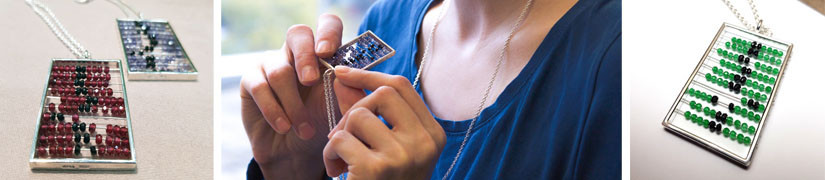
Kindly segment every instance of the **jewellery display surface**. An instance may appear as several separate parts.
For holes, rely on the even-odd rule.
[[[124,68],[126,69],[129,80],[196,80],[198,72],[188,56],[174,31],[168,22],[163,20],[144,20],[118,19],[117,22],[126,62]]]
[[[724,23],[720,28],[710,45],[685,84],[662,123],[665,128],[698,144],[714,151],[744,166],[748,166],[752,163],[753,154],[764,126],[793,48],[792,44],[774,39],[758,33]]]
[[[29,159],[29,165],[31,169],[61,170],[136,170],[136,162],[128,102],[120,60],[72,59],[53,59],[51,65],[36,121],[35,131]]]

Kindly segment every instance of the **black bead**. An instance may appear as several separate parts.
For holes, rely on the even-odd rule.
[[[74,149],[75,156],[76,155],[80,155],[81,150],[81,146],[80,145],[76,145]]]
[[[721,116],[721,112],[716,112],[714,116],[715,121],[716,120],[720,120],[719,119]]]
[[[50,113],[49,112],[50,116],[50,120],[55,120],[56,118],[56,114]]]
[[[747,104],[748,104],[749,107],[753,107],[754,106],[754,102],[753,99],[749,99]]]
[[[95,146],[90,146],[90,153],[93,155],[97,155],[97,151]]]
[[[756,47],[757,45],[758,44],[754,41],[752,41],[751,46],[752,47]]]
[[[710,131],[713,132],[716,130],[716,122],[714,121],[710,121],[709,123]]]
[[[90,141],[90,135],[89,133],[85,133],[83,136],[83,142],[88,144]]]
[[[79,127],[77,123],[73,123],[75,124],[72,124],[72,131],[78,131],[79,129]]]
[[[85,132],[86,130],[86,124],[85,122],[81,122],[79,126],[79,130],[82,132]]]
[[[85,105],[84,108],[85,113],[86,112],[90,112],[91,110],[91,105]]]
[[[763,46],[761,45],[763,44],[759,43],[756,48],[758,49],[756,50],[761,50]]]
[[[735,74],[734,77],[734,82],[740,82],[740,80],[742,76],[738,75],[740,74]]]
[[[753,109],[757,110],[759,107],[759,102],[755,101],[753,105]]]
[[[720,123],[715,125],[717,126],[714,128],[716,128],[716,132],[721,132],[722,126],[721,125],[723,124]]]
[[[65,118],[63,114],[61,113],[57,113],[57,119],[60,121],[64,121]]]
[[[734,104],[733,103],[729,103],[728,107],[729,111],[733,112],[734,110]]]
[[[712,95],[711,101],[714,105],[715,104],[718,102],[718,96],[714,95],[713,97]]]
[[[744,61],[745,64],[748,64],[750,60],[749,56],[748,58],[747,56]]]
[[[743,76],[741,77],[739,82],[742,84],[744,84],[746,81],[747,79],[748,78]]]
[[[742,74],[746,74],[746,69],[748,68],[743,66],[740,70],[740,71]]]
[[[74,141],[77,143],[79,143],[81,138],[80,134],[79,133],[75,133],[74,137]]]
[[[727,119],[728,117],[727,113],[723,113],[721,117],[721,122],[724,123],[722,124],[727,123]]]
[[[734,85],[734,91],[737,93],[739,93],[741,89],[741,85],[737,83],[737,84]]]
[[[738,57],[738,61],[739,63],[743,63],[744,59],[744,55],[739,55]]]
[[[732,82],[728,82],[728,88],[732,90],[734,89],[734,83]]]

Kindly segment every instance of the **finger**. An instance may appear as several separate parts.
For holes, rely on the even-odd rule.
[[[365,160],[371,152],[363,143],[347,131],[337,131],[332,137],[323,150],[324,162],[327,172],[330,177],[336,177],[345,169],[347,164],[359,164]],[[335,162],[339,160],[344,160],[345,164],[339,163]]]
[[[343,27],[341,19],[335,15],[325,13],[320,16],[318,20],[317,38],[315,45],[315,51],[318,57],[327,58],[332,56],[338,47],[340,47],[341,43]]]
[[[294,25],[288,29],[286,37],[286,43],[287,53],[292,64],[293,64],[298,75],[298,78],[303,85],[307,86],[311,86],[317,83],[320,76],[320,72],[318,68],[317,59],[314,49],[314,38],[311,29],[305,25]]]
[[[443,131],[440,125],[435,121],[426,105],[407,79],[403,76],[391,75],[378,72],[369,71],[341,66],[335,68],[336,80],[341,82],[341,84],[354,88],[366,89],[373,91],[379,87],[384,86],[388,86],[393,87],[410,106],[421,121],[422,125],[432,134],[441,133],[438,131]]]
[[[287,64],[278,64],[283,62],[269,61],[264,64],[264,69],[269,87],[275,94],[288,118],[286,117],[287,125],[296,127],[296,134],[302,139],[306,140],[311,138],[314,134],[314,130],[308,121],[307,123],[305,115],[301,113],[304,107],[304,104],[298,91],[298,85],[296,75],[294,69]]]
[[[389,146],[396,145],[398,144],[389,128],[372,112],[365,108],[358,108],[349,113],[348,122],[344,123],[345,130],[364,142],[370,149],[385,149]]]
[[[393,128],[417,130],[423,127],[418,119],[418,117],[412,110],[407,102],[405,102],[394,88],[387,86],[381,86],[372,93],[353,105],[351,110],[359,108],[365,108],[382,116]],[[351,119],[347,121],[353,121]]]
[[[244,76],[241,83],[242,91],[241,95],[242,99],[250,99],[254,101],[261,113],[272,129],[281,134],[287,133],[289,129],[290,125],[286,119],[286,116],[282,108],[277,101],[266,80],[261,65],[256,70]]]
[[[365,97],[366,97],[366,93],[361,89],[353,88],[342,84],[336,79],[333,83],[333,88],[335,92],[335,96],[337,97],[338,106],[341,113],[349,111],[350,107],[358,101]]]

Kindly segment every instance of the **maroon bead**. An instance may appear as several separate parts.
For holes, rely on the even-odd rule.
[[[106,107],[108,106],[104,106],[101,108],[101,112],[104,114],[107,114],[110,108]]]
[[[120,133],[120,129],[122,129],[117,125],[116,124],[113,128],[112,133],[110,134],[114,135],[118,135]]]
[[[42,147],[38,147],[37,150],[38,157],[39,156],[46,156],[47,154],[46,148],[41,146]]]
[[[106,150],[108,155],[112,156],[116,155],[115,148],[112,146],[107,146]]]
[[[96,125],[95,123],[91,123],[89,126],[89,131],[90,133],[94,133],[96,130]]]
[[[42,144],[46,144],[48,143],[48,139],[45,135],[41,135],[39,138],[39,142]]]
[[[44,113],[42,117],[43,121],[47,121],[50,120],[51,116],[51,114],[49,113]]]
[[[106,90],[107,96],[111,97],[113,94],[113,89],[111,88],[107,88]],[[111,103],[110,101],[109,103]]]
[[[68,146],[67,148],[66,146],[66,152],[65,150],[66,155],[70,157],[73,156],[74,148],[72,146]]]
[[[130,146],[129,145],[129,141],[128,138],[125,138],[121,140],[121,146],[126,147]]]
[[[72,119],[74,123],[78,123],[79,121],[79,115],[77,114],[73,114],[72,117]]]
[[[113,128],[114,127],[110,124],[109,123],[106,127],[106,131],[107,135],[110,134],[112,134]]]
[[[56,131],[55,127],[56,129],[56,125],[52,123],[50,123],[49,126],[49,132],[55,132]]]
[[[58,93],[58,88],[54,87],[50,88],[50,93],[53,95],[57,95]],[[54,85],[54,81],[50,81],[50,85]]]
[[[50,103],[48,106],[49,111],[51,112],[55,112],[56,111],[55,108],[55,104],[54,103]]]
[[[97,113],[98,107],[97,109],[97,105],[92,105],[91,108],[91,112],[93,113]]]
[[[115,150],[116,152],[114,153],[116,157],[117,156],[122,156],[123,154],[123,149],[121,148],[116,148]]]
[[[41,124],[40,128],[39,130],[40,134],[45,134],[48,130],[48,125],[44,124]]]
[[[50,146],[49,149],[49,154],[54,155],[58,154],[57,153],[57,149],[56,146]]]
[[[125,157],[129,157],[131,156],[130,149],[125,147],[123,149],[123,156]]]
[[[111,144],[112,146],[114,141],[113,136],[107,136],[105,140],[105,142],[106,144],[111,146]]]
[[[104,145],[100,145],[96,146],[98,147],[98,153],[100,156],[104,156],[107,155],[107,147]]]
[[[95,143],[98,145],[102,144],[103,140],[103,138],[101,134],[97,134],[95,137]]]
[[[109,67],[108,66],[104,66],[103,69],[103,73],[107,73],[107,77],[109,72]]]
[[[123,128],[120,128],[120,135],[123,137],[127,137],[128,131],[129,130],[125,127],[121,127]]]
[[[121,142],[121,139],[118,137],[114,137],[114,145],[116,146],[120,146]]]

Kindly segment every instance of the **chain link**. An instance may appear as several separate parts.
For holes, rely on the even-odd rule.
[[[44,4],[40,2],[33,0],[26,0],[27,4],[32,8],[35,13],[39,15],[42,20],[51,28],[51,30],[76,57],[84,59],[88,59],[91,58],[91,54],[72,37],[56,17],[52,11]]]
[[[331,82],[334,74],[334,70],[332,69],[327,69],[324,73],[323,78],[323,82],[326,108],[326,112],[328,121],[328,125],[331,133],[333,128],[337,125],[337,120],[335,116],[334,105],[334,96],[332,88],[332,82]]]
[[[746,21],[744,17],[739,12],[731,3],[730,0],[722,0],[733,14],[737,17],[742,24],[749,29],[749,30],[758,32],[761,34],[768,36],[772,36],[772,33],[769,28],[763,26],[763,19],[759,16],[758,11],[753,0],[748,0],[748,2],[752,11],[756,25],[752,25]]]

